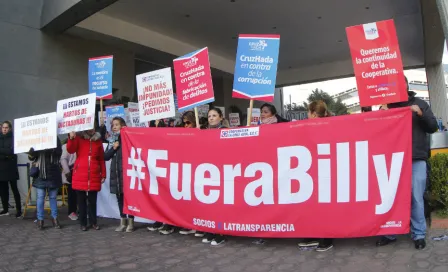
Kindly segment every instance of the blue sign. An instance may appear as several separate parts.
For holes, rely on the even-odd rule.
[[[234,77],[234,81],[232,97],[237,98],[260,100],[269,102],[273,101],[275,89],[280,41],[280,35],[240,35],[239,37]]]
[[[105,56],[103,57],[89,58],[89,68],[88,72],[89,84],[89,93],[96,93],[97,99],[112,99],[112,85],[113,63],[113,56]]]
[[[109,133],[111,132],[111,127],[112,119],[115,117],[120,117],[126,120],[125,117],[126,116],[124,106],[122,105],[114,105],[110,106],[106,106],[106,127]]]

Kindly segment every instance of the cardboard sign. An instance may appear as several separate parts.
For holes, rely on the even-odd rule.
[[[113,56],[105,56],[101,57],[91,58],[89,60],[88,79],[89,77],[89,93],[95,93],[98,100],[99,99],[112,99],[113,95],[112,95],[113,61]]]
[[[239,36],[237,54],[236,59],[232,97],[238,98],[258,100],[272,102],[274,98],[277,70],[280,41],[280,35],[255,35],[243,34]]]
[[[229,122],[231,127],[235,127],[240,126],[240,118],[239,113],[230,113],[229,116]]]
[[[346,30],[356,78],[360,103],[361,107],[399,102],[408,100],[407,88],[403,72],[403,66],[395,27],[393,19],[384,21],[349,27]]]
[[[111,133],[112,131],[112,127],[111,129],[112,123],[112,119],[115,117],[120,117],[124,119],[126,118],[124,106],[122,105],[113,105],[109,106],[106,106],[105,110],[106,114],[106,120],[107,118],[106,127],[108,132]]]
[[[183,112],[198,106],[209,103],[214,101],[214,94],[208,52],[208,48],[204,48],[174,60],[174,67],[178,101],[179,111]]]
[[[155,220],[183,228],[224,235],[253,237],[315,237],[340,238],[374,236],[409,233],[411,206],[412,156],[412,113],[408,107],[390,110],[300,121],[293,125],[289,123],[232,129],[187,130],[183,128],[153,129],[124,128],[121,133],[123,166],[124,213]],[[185,151],[186,146],[195,153]],[[212,150],[220,156],[210,155]]]
[[[95,117],[96,93],[93,93],[85,95],[57,101],[57,134],[67,134],[71,132],[76,132],[93,129],[94,127]]]
[[[252,111],[251,125],[259,125],[261,120],[260,121],[261,114],[261,110],[258,108],[253,108]],[[247,116],[249,116],[250,108],[247,108]]]
[[[160,119],[169,118],[175,116],[175,107],[173,95],[173,90],[171,74],[171,67],[158,70],[142,74],[136,76],[138,97],[138,101],[141,122],[146,122]]]
[[[21,118],[14,120],[14,154],[24,153],[29,151],[33,147],[35,151],[49,149],[58,147],[57,146],[56,112]]]

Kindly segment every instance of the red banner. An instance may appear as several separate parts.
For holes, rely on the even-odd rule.
[[[178,58],[174,60],[174,67],[176,87],[176,92],[178,99],[178,107],[179,111],[185,111],[198,106],[209,103],[214,101],[214,95],[209,58],[208,48],[204,48],[199,50]]]
[[[217,130],[204,130],[177,128],[126,128],[122,129],[125,212],[138,216],[192,229],[236,236],[275,237],[354,237],[408,233],[410,220],[412,156],[411,112],[408,108],[360,114],[308,120],[257,127]]]
[[[357,84],[359,97],[361,106],[368,106],[392,103],[409,100],[403,72],[403,66],[395,27],[393,19],[384,21],[349,27],[346,30],[352,58]]]

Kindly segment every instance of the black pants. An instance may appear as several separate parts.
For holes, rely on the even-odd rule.
[[[80,225],[83,226],[87,226],[87,212],[89,216],[89,223],[92,225],[97,225],[97,193],[99,192],[88,191],[90,192],[82,191],[76,191],[77,195],[77,199],[79,210],[79,215]]]
[[[127,215],[123,213],[124,199],[124,195],[122,194],[118,195],[117,193],[116,198],[117,196],[118,205],[120,213],[120,217],[122,218],[126,218],[126,217],[130,218],[134,218],[135,217],[131,215]]]
[[[21,199],[19,191],[18,192],[17,181],[15,180],[13,181],[0,181],[0,195],[3,208],[4,211],[8,212],[9,194],[9,184],[11,185],[11,189],[13,193],[16,205],[16,209],[19,214],[21,211]]]
[[[67,184],[68,203],[68,215],[70,215],[72,213],[77,213],[78,209],[77,204],[77,197],[75,192],[72,188],[72,184]]]

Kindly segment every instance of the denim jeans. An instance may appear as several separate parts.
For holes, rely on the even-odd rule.
[[[46,193],[46,189],[42,189],[36,188],[37,192],[37,216],[38,220],[43,220],[44,218],[45,211],[44,210],[45,197]],[[48,189],[49,201],[50,202],[51,214],[52,218],[57,218],[58,215],[57,198],[58,189],[56,188],[54,189]]]
[[[413,240],[425,239],[426,233],[426,222],[424,210],[424,194],[426,189],[427,173],[427,166],[426,161],[422,160],[414,160],[412,166],[412,191],[411,214],[411,236]],[[397,238],[394,236],[385,236],[388,238],[393,240]]]

